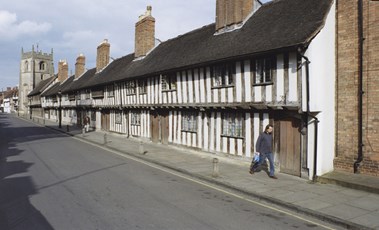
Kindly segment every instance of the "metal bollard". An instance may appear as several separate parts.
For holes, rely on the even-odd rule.
[[[84,138],[85,134],[85,128],[82,128],[82,135]]]
[[[104,137],[104,145],[107,144],[107,134],[105,132]]]
[[[219,175],[219,164],[218,166],[219,161],[218,158],[213,158],[213,171],[212,176],[214,177],[218,177]]]
[[[66,131],[69,132],[69,125],[66,125]]]

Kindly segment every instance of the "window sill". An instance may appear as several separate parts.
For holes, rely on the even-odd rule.
[[[263,83],[253,84],[253,88],[255,86],[263,86],[272,85],[275,83],[271,82],[267,82]]]
[[[182,130],[180,131],[182,132],[193,133],[198,133],[196,131]]]
[[[175,89],[170,89],[166,90],[162,90],[162,92],[172,92],[177,90]]]
[[[227,88],[231,88],[235,86],[233,85],[224,85],[220,86],[212,86],[211,89],[218,89]]]
[[[244,139],[244,137],[238,136],[222,135],[220,136],[223,137],[238,139]]]

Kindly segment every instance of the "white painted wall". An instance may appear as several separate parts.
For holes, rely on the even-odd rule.
[[[321,31],[311,43],[305,55],[311,60],[310,69],[310,112],[320,112],[317,116],[319,120],[318,129],[318,146],[317,175],[321,175],[333,170],[333,163],[335,148],[335,84],[336,78],[335,67],[335,23],[335,3],[334,3],[327,17],[326,23],[324,27]],[[314,142],[313,127],[308,130],[309,132],[308,140],[309,144],[308,153],[308,159],[313,159],[313,152],[314,154],[312,143]],[[309,161],[308,160],[310,170],[310,174],[313,174],[313,162]],[[305,85],[304,83],[303,92],[305,91]],[[306,99],[303,94],[304,103]],[[312,122],[309,126],[313,126]]]

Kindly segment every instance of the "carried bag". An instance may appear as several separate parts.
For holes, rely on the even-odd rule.
[[[259,162],[260,157],[260,153],[258,152],[254,152],[253,158],[253,162]]]

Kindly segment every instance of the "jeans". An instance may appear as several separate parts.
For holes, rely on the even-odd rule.
[[[275,169],[274,166],[274,157],[273,153],[260,153],[260,157],[259,161],[254,164],[252,168],[253,171],[256,171],[257,168],[265,162],[266,158],[269,160],[270,168],[269,176],[274,176]]]

